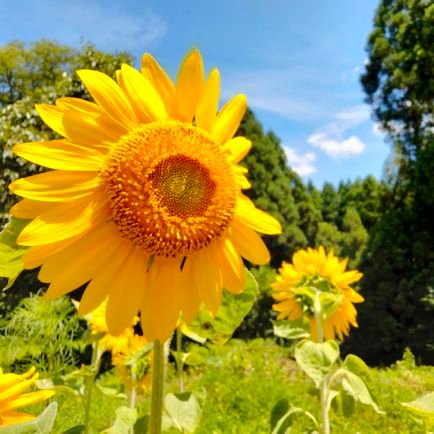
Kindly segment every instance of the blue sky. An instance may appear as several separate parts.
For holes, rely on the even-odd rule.
[[[309,0],[222,0],[218,1],[74,0],[2,0],[2,29],[0,33],[0,45],[16,39],[30,42],[44,37],[75,46],[79,45],[81,39],[88,40],[104,50],[126,50],[132,53],[138,63],[143,52],[149,51],[174,78],[185,51],[196,45],[202,52],[207,70],[215,66],[219,68],[222,76],[222,102],[237,93],[243,92],[266,130],[272,129],[281,140],[288,158],[289,165],[306,180],[311,179],[319,187],[327,180],[336,184],[341,180],[352,179],[370,174],[380,179],[389,148],[371,116],[370,107],[363,103],[364,96],[359,83],[359,77],[366,59],[364,48],[371,26],[378,0],[335,0],[331,1]]]

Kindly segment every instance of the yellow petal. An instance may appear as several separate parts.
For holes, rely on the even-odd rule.
[[[81,299],[78,311],[79,315],[83,316],[91,312],[95,309],[105,300],[108,295],[111,283],[122,268],[131,252],[132,248],[130,243],[118,237],[118,239],[113,241],[110,247],[110,252],[114,251],[105,264],[101,265],[88,285]]]
[[[218,143],[223,144],[233,137],[237,130],[244,115],[247,108],[247,101],[245,95],[239,94],[228,102],[227,102],[218,115],[213,129],[211,135]]]
[[[218,109],[218,104],[220,93],[220,77],[218,69],[213,69],[210,74],[205,85],[204,93],[195,113],[196,124],[205,131],[211,132],[214,126]]]
[[[268,214],[256,208],[250,201],[240,198],[237,203],[234,219],[238,219],[245,224],[254,230],[261,233],[268,234],[277,234],[281,233],[281,227],[279,222],[274,218]]]
[[[24,394],[15,399],[5,403],[1,403],[1,410],[2,412],[36,403],[47,399],[54,395],[54,391],[48,390],[39,391],[25,394]]]
[[[55,203],[49,202],[36,201],[28,199],[23,199],[12,207],[10,210],[11,215],[18,218],[26,219],[30,219],[34,218],[56,205]]]
[[[194,319],[197,314],[201,301],[197,287],[196,279],[195,278],[194,267],[189,266],[189,258],[187,258],[181,274],[183,278],[181,285],[181,307],[183,318],[188,324]]]
[[[100,170],[104,162],[104,156],[99,152],[91,148],[70,143],[66,140],[55,140],[47,142],[36,142],[19,144],[13,147],[13,152],[18,156],[34,163],[53,169],[87,171]]]
[[[176,105],[176,90],[174,85],[163,69],[161,67],[150,54],[146,53],[142,58],[141,69],[142,74],[149,80],[164,102],[168,113],[173,115],[175,113]]]
[[[247,226],[243,224],[237,219],[233,219],[231,226],[231,241],[235,248],[241,255],[252,263],[260,265],[268,263],[270,259],[270,255],[266,246],[258,234]]]
[[[108,146],[112,143],[117,141],[122,134],[116,128],[109,128],[102,124],[95,116],[81,112],[45,104],[37,104],[36,108],[43,121],[52,129],[64,137],[70,139],[78,144],[84,144],[90,146],[104,145]]]
[[[137,314],[142,303],[144,297],[146,282],[146,275],[148,255],[138,246],[132,252],[109,286],[109,295],[107,303],[106,316],[106,320],[109,331],[113,335],[117,335],[130,326],[134,318]]]
[[[177,103],[179,119],[188,122],[192,120],[198,105],[201,100],[204,90],[204,68],[202,58],[200,52],[196,49],[192,49],[184,59],[179,71],[177,81]]]
[[[12,425],[33,420],[36,416],[21,412],[11,410],[6,412],[1,411],[1,416],[2,426],[5,426]]]
[[[113,233],[111,225],[105,224],[81,237],[74,243],[64,249],[57,254],[47,259],[42,266],[38,276],[39,280],[52,283],[44,295],[46,299],[50,300],[63,295],[77,288],[86,283],[93,278],[96,273],[100,272],[106,265],[112,255],[116,255],[119,244],[117,241],[118,235]]]
[[[167,119],[167,111],[163,101],[157,91],[146,77],[130,66],[126,64],[123,64],[121,69],[123,81],[131,101],[132,99],[140,111],[138,114],[139,119],[143,122],[149,122]]]
[[[71,202],[57,204],[40,215],[24,228],[17,240],[17,244],[28,246],[34,246],[51,243],[72,237],[76,235],[84,233],[101,223],[108,218],[109,214],[108,206],[104,195],[99,192]]]
[[[128,100],[117,83],[107,75],[98,71],[88,70],[79,70],[77,73],[83,83],[93,98],[115,122],[119,122],[128,129],[133,129],[137,127],[139,123],[131,106]]]
[[[223,281],[222,280],[222,276],[217,262],[216,249],[215,243],[211,243],[208,247],[187,258],[187,261],[190,261],[190,266],[194,267],[197,286],[199,295],[206,308],[215,316],[220,305]]]
[[[29,248],[23,256],[22,260],[24,264],[24,268],[29,269],[35,268],[40,266],[46,259],[54,255],[73,243],[83,235],[79,234],[80,235],[63,240],[53,243]]]
[[[91,194],[101,185],[102,181],[96,172],[81,172],[65,171],[58,170],[43,173],[24,178],[19,179],[10,184],[9,188],[15,194],[30,199],[41,201],[68,201],[80,198]]]
[[[246,283],[246,277],[244,265],[242,259],[233,246],[229,239],[220,240],[218,252],[218,263],[222,274],[224,287],[229,291],[236,294],[240,293],[245,289]]]
[[[244,137],[239,136],[234,138],[233,138],[225,143],[222,147],[222,149],[228,151],[229,156],[229,160],[233,163],[237,163],[243,159],[247,155],[251,148],[252,142]]]
[[[144,336],[148,341],[158,339],[162,344],[168,339],[175,329],[179,318],[181,307],[181,299],[179,287],[182,278],[179,259],[175,259],[162,257],[156,257],[153,262],[148,273],[148,278],[145,293],[141,310],[141,322]]]

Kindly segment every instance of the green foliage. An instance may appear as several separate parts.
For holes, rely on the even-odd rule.
[[[378,363],[389,363],[397,359],[405,347],[410,347],[417,356],[426,362],[434,362],[434,302],[434,276],[432,272],[434,265],[432,218],[434,214],[434,179],[432,175],[434,167],[434,124],[432,106],[434,91],[434,6],[425,0],[381,0],[374,21],[374,29],[369,37],[367,49],[369,58],[362,80],[367,97],[382,128],[387,132],[393,151],[388,176],[389,190],[385,195],[384,206],[380,218],[370,232],[370,238],[360,265],[365,276],[361,287],[366,300],[360,307],[360,328],[352,334],[346,346],[346,350],[358,352],[368,361]]]
[[[28,222],[27,220],[17,219],[12,217],[10,221],[0,233],[0,277],[4,277],[8,279],[8,283],[6,289],[10,287],[23,269],[23,265],[21,258],[27,249],[27,247],[17,246],[16,241],[19,234]]]
[[[40,415],[33,420],[17,424],[4,426],[0,426],[0,434],[50,434],[52,431],[52,426],[53,426],[57,411],[57,403],[52,401]]]
[[[16,308],[0,321],[0,325],[3,336],[0,342],[0,365],[4,367],[17,363],[24,364],[35,364],[39,370],[46,371],[49,377],[59,376],[75,365],[75,351],[80,348],[80,338],[81,332],[78,318],[75,313],[75,309],[69,299],[64,297],[51,301],[47,301],[37,294],[22,300]]]
[[[283,398],[276,403],[272,410],[270,418],[271,434],[287,434],[291,432],[291,428],[293,424],[295,417],[302,415],[307,417],[313,424],[314,428],[319,428],[319,425],[315,417],[310,413],[300,408],[296,407],[291,407],[287,399]]]
[[[134,426],[137,420],[137,413],[136,409],[132,409],[125,406],[121,406],[116,409],[116,418],[114,424],[109,428],[101,432],[101,434],[130,434],[131,430]]]
[[[200,421],[202,414],[202,410],[200,402],[197,396],[189,392],[185,392],[183,393],[170,393],[165,396],[164,401],[164,407],[166,412],[164,425],[166,429],[172,427],[176,428],[179,432],[186,433],[194,433]]]
[[[332,368],[339,356],[339,347],[335,341],[329,341],[321,343],[317,343],[307,339],[300,342],[297,345],[295,349],[295,358],[300,369],[310,377],[317,387],[323,382],[325,378]]]
[[[247,278],[247,282],[246,287],[242,293],[236,295],[232,294],[227,291],[223,291],[222,300],[218,312],[214,318],[205,308],[201,308],[197,316],[188,326],[183,329],[183,333],[194,338],[190,333],[191,332],[203,339],[219,345],[224,345],[232,336],[236,329],[250,310],[257,297],[258,287],[256,281],[251,273],[246,270]]]

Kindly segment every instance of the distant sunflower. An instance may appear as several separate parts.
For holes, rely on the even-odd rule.
[[[314,316],[312,298],[306,296],[305,288],[314,288],[323,293],[328,293],[334,302],[334,308],[323,321],[324,335],[325,339],[334,339],[336,335],[342,340],[344,336],[349,334],[350,325],[358,327],[356,319],[357,313],[353,303],[359,303],[365,300],[349,285],[360,280],[363,274],[356,270],[346,271],[347,259],[339,260],[332,251],[327,254],[322,246],[317,249],[300,250],[293,254],[292,263],[283,263],[276,281],[272,286],[273,290],[273,298],[279,302],[273,305],[273,309],[278,312],[277,319],[296,320],[306,315],[309,319],[311,324],[311,337],[317,341],[317,325]]]
[[[4,373],[0,367],[0,426],[10,425],[22,423],[33,419],[36,417],[30,414],[16,411],[17,408],[33,404],[47,399],[54,395],[54,391],[50,390],[37,391],[26,393],[22,393],[35,384],[39,373],[35,373],[35,369],[33,366],[29,371],[21,375],[12,373]]]
[[[99,347],[104,351],[110,351],[114,354],[122,353],[128,350],[130,343],[130,339],[132,339],[134,335],[134,331],[133,326],[137,323],[139,319],[138,317],[134,317],[128,327],[115,336],[112,335],[109,330],[106,321],[106,310],[107,302],[105,299],[96,309],[84,316],[90,328],[92,334],[96,336],[100,335],[98,342]],[[75,303],[78,310],[79,308],[79,303]]]
[[[59,98],[55,105],[37,104],[38,112],[45,123],[64,138],[60,140],[22,144],[14,147],[15,155],[55,170],[15,181],[10,186],[11,191],[25,198],[10,211],[16,217],[34,219],[19,235],[18,244],[31,247],[23,258],[25,268],[41,267],[38,279],[50,284],[45,298],[53,299],[89,282],[80,303],[79,313],[83,315],[93,310],[108,296],[106,317],[109,330],[115,335],[125,329],[140,309],[143,332],[148,340],[168,338],[176,326],[180,313],[187,322],[192,321],[202,301],[213,314],[218,310],[223,286],[234,294],[243,291],[246,279],[242,257],[256,264],[269,262],[269,252],[257,232],[276,235],[281,229],[277,220],[257,209],[241,190],[250,186],[245,176],[246,170],[238,164],[251,148],[251,142],[243,137],[233,137],[246,110],[246,97],[240,94],[234,97],[218,112],[220,85],[219,72],[214,68],[205,81],[201,55],[195,48],[184,59],[175,85],[149,53],[143,56],[141,73],[126,64],[117,73],[117,83],[103,73],[89,70],[78,70],[78,74],[96,103],[74,98]]]

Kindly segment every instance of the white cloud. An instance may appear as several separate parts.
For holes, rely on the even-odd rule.
[[[365,144],[356,136],[352,136],[346,139],[340,140],[335,139],[330,137],[325,134],[319,133],[310,135],[308,139],[308,143],[317,148],[321,149],[329,155],[333,157],[340,158],[347,158],[355,156],[361,154],[365,148]]]
[[[369,110],[367,106],[363,105],[358,105],[334,114],[331,121],[327,123],[320,129],[309,136],[307,142],[311,145],[323,151],[330,156],[336,158],[348,158],[353,157],[362,153],[366,147],[359,137],[355,135],[347,136],[348,131],[366,122],[369,118]]]
[[[315,162],[316,160],[316,156],[313,152],[309,152],[302,154],[298,154],[296,150],[290,147],[283,145],[283,147],[288,163],[295,172],[302,176],[309,175],[316,172]]]

